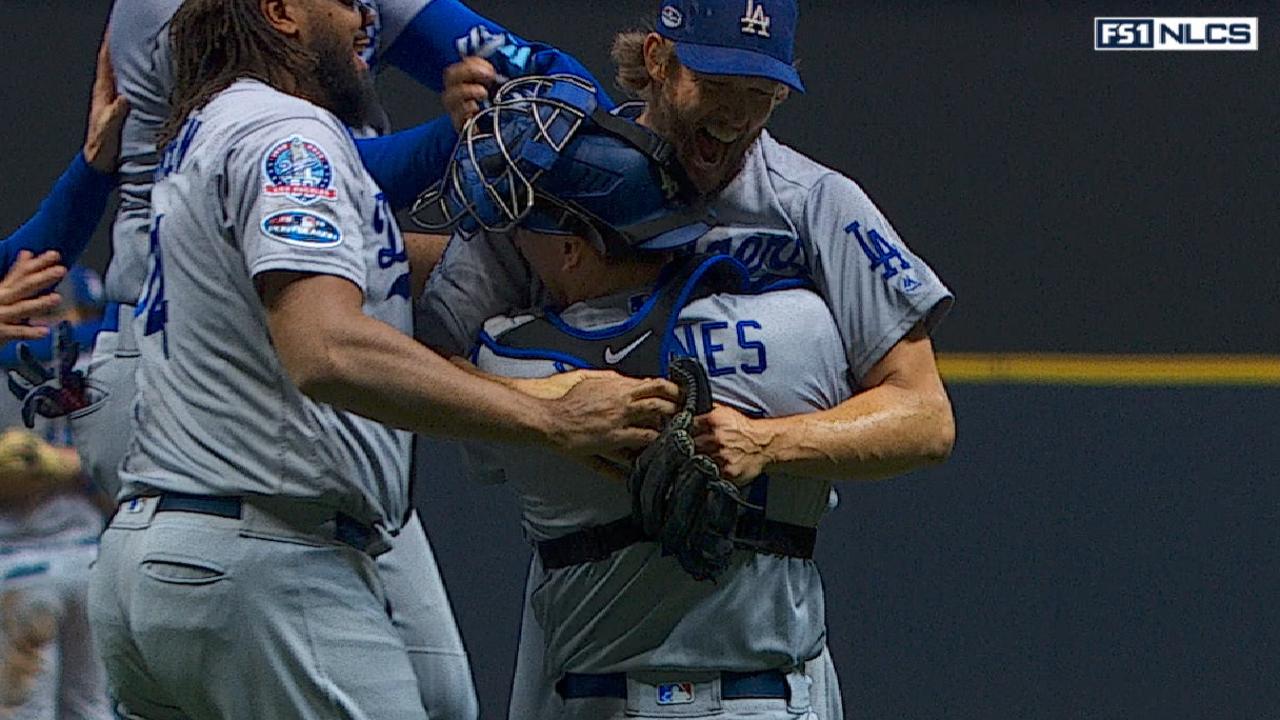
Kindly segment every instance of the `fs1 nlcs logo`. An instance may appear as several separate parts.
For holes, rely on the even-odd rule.
[[[1094,21],[1094,50],[1137,51],[1141,50],[1196,51],[1241,51],[1258,49],[1258,19],[1254,17],[1178,17],[1110,18],[1096,17]]]

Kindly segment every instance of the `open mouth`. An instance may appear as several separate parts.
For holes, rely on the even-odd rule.
[[[357,67],[363,70],[368,70],[369,67],[364,57],[370,46],[370,41],[366,36],[355,40],[353,44],[353,49],[356,60]]]
[[[696,152],[696,158],[700,164],[707,166],[718,166],[724,159],[728,151],[730,144],[718,139],[704,127],[697,130],[694,136],[694,144]]]

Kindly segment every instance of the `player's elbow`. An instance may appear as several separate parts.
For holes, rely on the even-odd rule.
[[[314,338],[308,343],[309,349],[290,363],[286,363],[286,372],[302,394],[317,402],[336,405],[340,399],[344,397],[350,385],[350,375],[341,345],[321,338]]]
[[[939,396],[931,398],[925,402],[925,420],[924,425],[928,430],[922,437],[921,457],[926,465],[936,465],[945,462],[950,456],[954,447],[956,436],[954,413],[944,390]]]

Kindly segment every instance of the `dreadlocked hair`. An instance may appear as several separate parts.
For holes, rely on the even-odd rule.
[[[216,95],[241,78],[251,78],[276,86],[282,78],[303,78],[314,68],[315,56],[298,42],[279,33],[268,23],[260,8],[259,0],[185,0],[171,21],[169,35],[174,71],[174,86],[169,100],[170,114],[160,132],[156,145],[162,148],[175,138],[187,116],[206,105]]]

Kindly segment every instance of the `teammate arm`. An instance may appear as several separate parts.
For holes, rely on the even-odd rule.
[[[694,419],[695,445],[716,460],[726,478],[741,483],[754,479],[767,468],[792,474],[833,479],[874,480],[898,475],[919,467],[944,461],[950,455],[955,435],[953,412],[937,369],[931,342],[923,327],[918,325],[867,372],[862,381],[866,389],[829,410],[778,418],[750,418],[726,406],[718,405],[709,413]]]
[[[833,479],[878,479],[946,460],[954,442],[955,427],[951,407],[937,370],[929,334],[952,304],[952,295],[928,266],[906,246],[881,212],[852,180],[833,172],[817,181],[806,198],[798,225],[809,246],[809,271],[834,318],[845,347],[848,366],[861,391],[829,410],[782,418],[752,419],[721,407],[696,422],[697,443],[723,466],[726,476],[743,483],[770,467]]]
[[[276,272],[258,275],[259,288],[267,311],[269,331],[288,375],[304,393],[315,400],[400,428],[431,435],[543,444],[571,455],[586,455],[642,446],[656,437],[655,427],[674,409],[675,389],[662,380],[613,379],[584,381],[558,400],[537,400],[462,370],[394,328],[363,313],[363,292],[353,283],[337,276]]]
[[[458,0],[432,0],[405,21],[401,17],[411,13],[421,4],[419,0],[385,0],[382,5],[394,35],[383,59],[405,72],[423,85],[437,92],[443,91],[445,84],[443,75],[446,68],[468,56],[486,58],[496,69],[495,81],[530,75],[573,74],[588,80],[597,86],[597,98],[604,109],[611,109],[615,104],[592,74],[575,57],[548,45],[524,40],[497,23],[475,12]]]
[[[99,51],[83,148],[59,179],[34,216],[0,244],[0,272],[7,272],[24,250],[38,256],[56,249],[67,266],[73,264],[85,248],[104,211],[110,192],[114,186],[114,173],[119,162],[121,130],[129,105],[117,92],[105,37]]]
[[[397,211],[408,207],[420,192],[441,178],[457,142],[457,135],[448,117],[440,117],[412,128],[380,137],[355,139],[355,144],[365,168],[383,190],[391,207]]]
[[[608,110],[616,105],[594,77],[577,59],[550,46],[527,42],[455,0],[433,0],[419,10],[420,0],[393,0],[383,4],[387,23],[395,34],[383,58],[432,90],[445,93],[444,101],[451,118],[440,118],[410,129],[378,138],[360,139],[355,142],[366,167],[383,190],[394,210],[406,208],[418,194],[441,177],[458,137],[452,130],[474,114],[493,86],[505,80],[526,75],[573,74],[591,81],[597,88],[596,96],[602,107]]]

